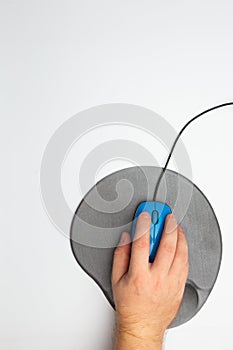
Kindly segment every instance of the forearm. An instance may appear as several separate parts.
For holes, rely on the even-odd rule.
[[[148,339],[144,339],[128,333],[118,332],[116,336],[116,338],[114,350],[162,350],[163,342],[163,337],[156,339],[152,340]]]

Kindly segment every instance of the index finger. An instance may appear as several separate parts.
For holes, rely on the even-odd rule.
[[[147,270],[149,265],[150,237],[151,215],[147,212],[142,212],[138,217],[136,226],[135,235],[132,244],[131,252],[131,256],[129,268],[129,273],[134,273],[137,271],[143,271]]]

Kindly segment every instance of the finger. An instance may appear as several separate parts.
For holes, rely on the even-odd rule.
[[[175,277],[179,278],[184,277],[182,278],[187,278],[188,274],[188,244],[183,230],[181,226],[179,226],[178,231],[178,236],[176,252],[174,258],[174,259],[169,271],[169,274],[174,276]]]
[[[128,232],[123,232],[118,246],[115,250],[114,252],[112,270],[111,280],[113,285],[117,283],[123,276],[128,270],[129,263],[130,259],[130,249],[131,251],[130,242],[130,236]]]
[[[169,271],[173,261],[176,250],[178,230],[177,223],[176,219],[174,214],[170,214],[166,216],[165,226],[159,246],[156,255],[154,262],[151,265],[151,269],[155,271],[155,273],[157,273],[161,275],[167,275]]]
[[[144,271],[148,269],[149,263],[149,259],[150,241],[149,243],[150,235],[151,217],[149,213],[147,212],[142,212],[138,217],[136,226],[135,235],[132,243],[131,254],[130,264],[129,268],[129,272],[132,273],[136,271]]]

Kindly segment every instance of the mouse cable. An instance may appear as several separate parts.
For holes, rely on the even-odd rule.
[[[174,142],[170,151],[164,167],[163,166],[162,171],[158,179],[155,189],[153,199],[156,200],[157,193],[163,177],[167,169],[168,164],[170,160],[176,145],[179,139],[184,131],[193,121],[206,114],[214,110],[222,108],[228,106],[232,106],[233,104],[233,102],[227,102],[229,103],[225,103],[218,105],[215,106],[206,110],[195,116],[186,123],[180,131],[177,136]]]

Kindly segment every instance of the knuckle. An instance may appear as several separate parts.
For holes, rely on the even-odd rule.
[[[185,265],[188,263],[188,252],[187,248],[185,244],[181,245],[178,248],[176,256],[177,261]]]
[[[187,254],[183,253],[182,252],[179,256],[179,259],[182,264],[185,265],[188,263],[188,258]]]
[[[166,253],[170,254],[174,252],[174,245],[170,242],[164,242],[162,246],[162,248]]]
[[[146,237],[141,237],[135,241],[135,246],[140,249],[143,249],[147,247],[148,245],[148,243],[146,239],[144,238]]]
[[[143,275],[136,275],[133,279],[133,285],[135,286],[136,290],[142,290],[145,285],[145,279]]]
[[[162,290],[165,284],[165,282],[161,276],[156,276],[158,277],[154,280],[153,285],[153,289],[156,290]]]
[[[121,255],[123,251],[122,246],[118,246],[114,251],[114,256],[116,256]]]

